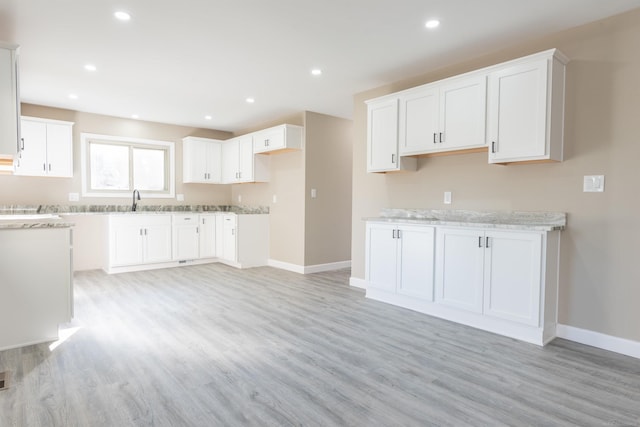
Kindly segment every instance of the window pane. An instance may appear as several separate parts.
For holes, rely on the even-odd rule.
[[[133,148],[133,176],[134,188],[147,191],[162,191],[166,190],[165,181],[165,150]]]
[[[91,189],[96,190],[129,190],[129,148],[125,146],[90,143]]]

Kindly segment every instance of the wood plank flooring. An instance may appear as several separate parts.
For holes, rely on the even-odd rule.
[[[349,271],[301,275],[267,267],[244,270],[215,264],[113,275],[97,271],[76,273],[76,319],[65,327],[76,332],[52,351],[47,344],[0,352],[0,371],[10,371],[10,388],[0,392],[0,426],[446,426],[640,426],[640,360],[561,340],[541,348],[363,298],[364,292],[348,287]]]

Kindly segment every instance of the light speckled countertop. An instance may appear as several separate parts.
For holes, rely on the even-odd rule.
[[[131,212],[131,205],[10,205],[0,206],[0,229],[33,228],[46,228],[73,227],[73,223],[59,216],[87,215],[98,214],[160,214],[183,213],[212,213],[221,212],[239,214],[269,214],[269,207],[255,207],[220,205],[145,205],[139,204],[136,212]]]
[[[530,212],[514,211],[510,212],[498,211],[445,210],[423,209],[383,209],[379,217],[365,218],[366,221],[387,222],[452,226],[522,230],[545,231],[563,230],[566,226],[566,213],[556,212]]]

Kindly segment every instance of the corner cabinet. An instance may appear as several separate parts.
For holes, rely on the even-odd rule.
[[[488,93],[488,138],[490,142],[489,163],[497,163],[563,161],[565,65],[569,60],[556,50],[552,50],[509,63],[489,74]]]
[[[254,153],[258,153],[271,154],[280,152],[284,152],[292,150],[301,150],[303,143],[304,128],[299,126],[285,124],[259,131],[252,134],[253,141]]]
[[[21,134],[20,151],[14,162],[16,175],[55,177],[73,177],[73,140],[72,127],[74,123],[62,121],[29,117],[21,117]]]
[[[183,140],[183,183],[199,183],[218,184],[222,183],[222,141],[210,139],[194,137],[185,137]]]
[[[415,170],[417,166],[417,159],[408,157],[404,158],[399,157],[398,136],[398,100],[395,96],[394,98],[377,100],[367,101],[368,116],[367,139],[367,172],[392,172],[404,170]]]
[[[431,315],[543,346],[554,338],[557,321],[558,266],[560,231],[508,230],[443,226],[423,226],[373,222],[367,223],[366,267],[367,297],[411,309]]]
[[[6,156],[10,159],[19,153],[20,125],[20,103],[18,79],[18,46],[0,42],[0,156]]]
[[[264,155],[254,155],[253,137],[250,135],[246,135],[228,140],[222,144],[223,182],[229,184],[255,182],[269,182],[269,157]]]

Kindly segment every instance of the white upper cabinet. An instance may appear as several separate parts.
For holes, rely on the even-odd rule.
[[[18,47],[15,45],[0,43],[0,156],[14,156],[19,152],[20,108],[18,78]]]
[[[234,138],[224,142],[222,146],[223,169],[223,183],[229,183],[268,182],[269,178],[269,160],[268,156],[262,155],[254,155],[253,146],[253,139],[251,134]]]
[[[567,60],[558,50],[551,50],[505,64],[489,74],[488,99],[488,139],[490,144],[489,163],[557,161],[563,161],[564,102],[565,66]]]
[[[217,140],[193,137],[187,137],[183,139],[183,183],[205,183],[218,184],[222,183],[222,142]]]
[[[447,80],[441,83],[426,85],[404,92],[400,95],[399,125],[400,155],[415,155],[458,150],[483,149],[486,145],[486,75],[483,73],[475,76]]]
[[[390,172],[404,170],[415,170],[417,165],[416,159],[410,158],[401,159],[399,156],[398,137],[398,99],[394,97],[386,99],[368,101],[367,156],[367,172]]]
[[[483,151],[489,148],[489,163],[502,163],[563,161],[564,105],[565,64],[569,61],[558,50],[554,49],[522,58],[366,101],[368,108],[367,137],[367,172],[387,172],[416,169],[416,158],[411,156]]]
[[[274,153],[301,149],[303,144],[303,133],[304,127],[285,124],[259,131],[252,134],[253,140],[254,153]]]
[[[21,121],[21,136],[20,151],[14,162],[15,166],[15,173],[19,175],[61,177],[73,177],[73,144],[72,129],[73,123],[54,120],[27,117],[23,117]]]

